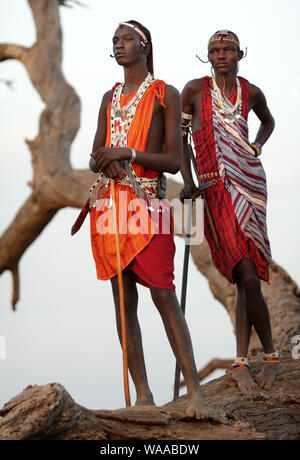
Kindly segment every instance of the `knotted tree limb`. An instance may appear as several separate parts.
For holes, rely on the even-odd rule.
[[[57,0],[27,0],[32,10],[37,35],[37,39],[31,48],[13,44],[0,44],[0,61],[5,61],[9,59],[18,59],[25,67],[30,79],[46,106],[40,117],[39,132],[35,139],[26,141],[31,153],[33,170],[33,178],[29,185],[32,189],[32,193],[22,206],[13,220],[0,238],[0,275],[6,270],[11,270],[13,277],[13,288],[12,305],[14,310],[19,297],[19,280],[18,267],[20,259],[26,250],[51,220],[59,209],[69,206],[81,206],[80,200],[86,190],[86,184],[92,182],[93,174],[88,171],[75,171],[71,166],[69,158],[71,145],[80,125],[80,100],[73,88],[66,81],[61,71],[62,53],[62,34],[59,17]]]
[[[3,43],[5,44],[0,44],[0,54],[1,58],[0,60],[3,61],[11,59],[15,59],[20,61],[24,63],[29,50],[29,48],[14,44],[7,44]]]

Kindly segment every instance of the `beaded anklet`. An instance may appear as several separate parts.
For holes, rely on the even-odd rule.
[[[279,351],[275,351],[275,352],[269,354],[263,353],[261,355],[264,362],[265,363],[273,364],[274,363],[279,363],[281,355]]]
[[[244,368],[249,370],[251,367],[248,362],[248,359],[243,357],[236,357],[231,367],[232,370],[236,370]]]

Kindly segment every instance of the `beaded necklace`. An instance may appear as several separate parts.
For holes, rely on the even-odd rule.
[[[123,83],[117,87],[113,95],[111,106],[111,147],[127,147],[127,138],[128,132],[136,111],[138,104],[148,88],[154,80],[154,77],[149,73],[138,89],[135,95],[125,106],[121,107],[120,102],[121,96],[125,83]]]
[[[111,106],[111,147],[127,147],[127,136],[138,105],[143,96],[151,84],[154,80],[154,78],[149,72],[140,86],[135,95],[125,106],[121,107],[120,104],[121,95],[124,87],[125,82],[118,86],[113,95]],[[140,198],[147,199],[155,197],[157,195],[151,192],[150,189],[144,186],[142,180],[138,178],[131,163],[132,162],[124,161],[124,166],[126,173],[127,180],[128,180],[132,189]]]
[[[138,89],[136,94],[126,105],[121,108],[120,105],[121,94],[124,87],[124,83],[119,85],[115,90],[112,98],[110,122],[111,124],[111,140],[110,147],[127,147],[127,135],[138,105],[146,91],[154,80],[154,77],[149,73]],[[126,172],[126,177],[133,191],[141,198],[147,200],[152,198],[156,198],[157,194],[154,190],[158,183],[157,179],[147,180],[148,186],[144,184],[143,178],[138,178],[130,161],[124,161],[123,165]],[[89,191],[90,195],[90,210],[94,207],[108,189],[110,181],[102,172],[95,183],[91,186]],[[110,202],[109,207],[111,207],[111,195]],[[153,191],[150,190],[154,187]]]
[[[235,104],[233,107],[229,107],[228,104],[225,107],[223,100],[224,102],[224,99],[220,90],[216,82],[216,81],[215,77],[212,77],[212,79],[213,89],[215,93],[221,110],[219,111],[225,115],[225,120],[232,123],[234,122],[234,119],[239,119],[241,116],[242,102],[241,95],[242,93],[240,83],[238,78],[236,78],[237,90],[237,96]],[[225,103],[226,105],[226,100]]]

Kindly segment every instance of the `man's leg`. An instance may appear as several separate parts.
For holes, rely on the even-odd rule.
[[[126,324],[127,340],[128,362],[129,370],[135,386],[137,396],[136,405],[154,405],[153,396],[149,388],[145,365],[142,343],[141,333],[137,315],[138,294],[136,286],[135,277],[132,271],[126,269],[122,272],[123,276],[124,295]],[[119,301],[119,290],[117,277],[114,277],[111,281],[115,305],[117,329],[120,342],[121,344],[121,325]]]
[[[151,296],[160,314],[172,349],[187,384],[189,403],[187,410],[187,415],[198,419],[210,416],[214,418],[218,418],[218,414],[212,409],[207,408],[204,398],[203,392],[199,384],[194,358],[191,340],[186,321],[178,302],[176,295],[172,290],[150,287]]]
[[[237,288],[237,295],[235,309],[236,333],[237,353],[237,357],[247,358],[248,350],[250,339],[252,324],[249,320],[247,311],[246,300],[244,294],[244,290],[240,284],[239,285],[239,280],[236,280]],[[234,379],[237,383],[240,390],[244,392],[249,391],[253,391],[257,390],[257,386],[253,380],[248,370],[246,368],[242,369],[232,370],[232,375]]]
[[[234,273],[238,285],[238,289],[242,289],[249,323],[253,325],[261,342],[263,349],[265,353],[270,353],[274,352],[274,347],[272,337],[270,318],[268,308],[261,291],[260,281],[254,263],[249,259],[244,259],[235,266]],[[264,364],[263,369],[256,379],[259,385],[267,389],[271,388],[278,371],[278,364]],[[237,330],[237,337],[247,333],[249,327],[244,321],[236,325],[237,329],[247,328],[246,331]]]

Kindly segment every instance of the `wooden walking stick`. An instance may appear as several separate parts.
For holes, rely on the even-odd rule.
[[[191,199],[189,203],[187,225],[185,243],[184,260],[182,282],[181,295],[181,299],[180,304],[183,314],[185,315],[186,300],[187,284],[188,268],[189,260],[190,249],[189,240],[191,235],[192,217],[193,206],[193,202]],[[178,399],[179,395],[180,377],[180,370],[177,360],[176,362],[175,376],[174,385],[174,391],[173,400]]]
[[[127,347],[126,321],[125,316],[124,291],[122,274],[121,263],[121,259],[119,238],[119,234],[117,214],[114,179],[110,179],[110,183],[112,199],[113,215],[114,220],[115,238],[116,253],[118,274],[119,294],[121,325],[122,344],[123,366],[124,392],[125,394],[126,407],[130,407],[131,405],[129,385],[128,370]]]
[[[186,232],[185,245],[184,261],[182,283],[181,296],[181,300],[180,304],[184,315],[185,315],[186,300],[187,282],[188,268],[190,248],[189,240],[191,235],[192,218],[193,204],[193,200],[189,204],[188,219]],[[193,149],[192,145],[192,141],[191,130],[190,131],[188,136],[189,140],[187,144],[188,154],[189,158],[192,163],[194,170],[198,180],[198,189],[203,190],[213,185],[213,181],[211,180],[204,182],[206,183],[201,184],[198,172]],[[173,400],[178,399],[179,395],[180,379],[180,369],[177,361],[176,363],[175,375],[174,384],[174,391]],[[213,234],[216,244],[219,248],[217,236],[214,228],[213,223],[210,222],[212,226]],[[204,198],[204,205],[206,205],[206,202]]]

